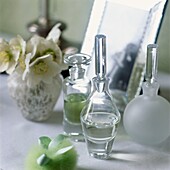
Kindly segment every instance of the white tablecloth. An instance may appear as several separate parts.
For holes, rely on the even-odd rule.
[[[0,170],[24,170],[24,162],[27,154],[31,146],[36,143],[38,138],[44,135],[48,136],[52,138],[58,134],[63,132],[62,125],[62,110],[63,106],[62,101],[62,94],[55,107],[52,117],[47,121],[39,123],[29,121],[24,118],[21,114],[14,101],[10,97],[9,95],[6,81],[7,77],[6,75],[0,75]],[[77,170],[170,170],[170,137],[164,142],[160,145],[156,147],[149,147],[143,146],[134,142],[128,137],[123,128],[121,124],[114,144],[113,149],[112,159],[108,160],[100,160],[93,158],[88,155],[85,143],[81,142],[73,142],[76,148],[79,155],[78,161]],[[165,86],[166,83],[162,85]],[[167,82],[167,79],[164,81]],[[167,91],[165,94],[167,95]],[[168,87],[170,88],[169,84]]]

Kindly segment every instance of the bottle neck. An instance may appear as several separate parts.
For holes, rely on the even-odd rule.
[[[100,93],[107,91],[108,91],[108,85],[109,79],[106,78],[100,79],[98,77],[94,77],[96,78],[93,78],[93,86],[94,90],[98,91]]]
[[[158,94],[159,84],[156,82],[151,83],[145,82],[144,82],[142,87],[143,91],[143,94],[146,96],[154,96]]]
[[[71,80],[82,79],[84,78],[85,74],[85,69],[81,67],[73,67],[69,69],[70,77]]]

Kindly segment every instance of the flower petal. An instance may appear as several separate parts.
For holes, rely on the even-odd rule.
[[[52,39],[50,40],[54,40],[52,41],[56,43],[59,41],[59,38],[61,34],[61,30],[59,28],[61,25],[61,23],[57,23],[51,30],[47,36],[46,39],[48,40]]]
[[[29,65],[32,55],[31,53],[30,53],[26,55],[25,61],[25,65],[26,67],[23,73],[22,78],[24,81],[28,72],[29,74]]]
[[[9,63],[4,62],[6,63],[1,63],[0,61],[0,72],[3,72],[7,70]]]
[[[37,62],[46,58],[51,57],[51,58],[53,57],[49,54],[45,55],[35,59],[35,61],[33,61],[30,65],[30,67],[34,66]]]
[[[8,74],[12,74],[12,73],[15,69],[17,64],[14,60],[10,62],[9,61],[8,69],[7,67],[6,71]]]

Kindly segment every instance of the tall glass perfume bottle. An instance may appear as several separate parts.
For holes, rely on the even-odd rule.
[[[157,45],[155,44],[149,44],[147,47],[147,53],[146,70],[146,74],[145,76],[146,82],[144,82],[142,87],[143,91],[143,94],[135,98],[130,102],[128,104],[125,110],[123,118],[123,122],[125,129],[130,136],[136,141],[142,144],[147,144],[149,145],[158,144],[164,141],[170,134],[170,105],[168,101],[162,97],[157,95],[159,85],[157,81]]]
[[[66,63],[71,67],[69,70],[70,76],[66,78],[65,79],[63,83],[64,103],[64,117],[63,124],[64,132],[71,137],[72,137],[73,140],[78,141],[83,140],[84,138],[82,132],[82,130],[80,120],[80,113],[86,102],[86,100],[89,95],[91,91],[91,82],[86,77],[86,68],[89,63],[90,63],[91,59],[91,57],[85,54],[79,53],[77,54],[76,54],[65,56],[64,61]]]
[[[96,77],[93,78],[93,90],[88,99],[86,105],[83,109],[81,115],[81,121],[85,139],[89,153],[91,156],[96,158],[103,159],[108,159],[109,155],[112,150],[112,146],[117,132],[117,127],[120,120],[120,114],[116,106],[113,101],[113,99],[108,90],[108,79],[106,76],[106,37],[103,35],[96,35],[95,40],[95,69]]]

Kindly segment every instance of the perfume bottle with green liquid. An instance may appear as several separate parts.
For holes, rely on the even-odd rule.
[[[91,57],[85,54],[79,53],[71,55],[65,56],[64,61],[66,63],[70,66],[69,72],[70,76],[65,79],[63,83],[64,103],[64,115],[63,124],[64,132],[72,138],[73,140],[78,141],[84,140],[84,137],[82,133],[82,130],[80,122],[80,114],[82,110],[83,107],[85,106],[86,100],[89,95],[91,91],[91,84],[90,80],[86,77],[86,68],[89,64],[91,60]]]

